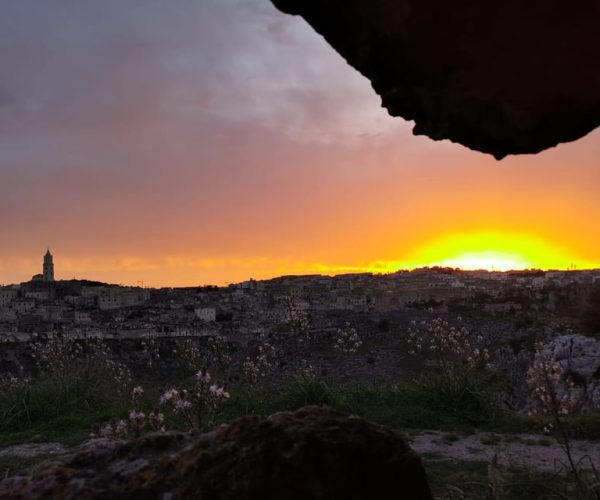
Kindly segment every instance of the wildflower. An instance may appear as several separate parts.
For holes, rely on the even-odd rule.
[[[224,390],[224,388],[220,387],[215,384],[211,386],[210,386],[209,390],[211,395],[217,400],[221,399],[226,400],[230,397],[229,393]]]
[[[285,309],[285,321],[289,326],[291,331],[297,338],[298,342],[311,341],[310,326],[310,318],[307,312],[299,309],[294,301],[291,297],[286,297],[284,303]]]
[[[225,370],[231,363],[232,359],[229,353],[229,346],[228,342],[226,338],[220,335],[215,335],[217,336],[209,338],[208,343],[209,348],[211,351],[214,360],[221,370]]]
[[[145,414],[139,410],[130,410],[129,417],[133,432],[136,436],[140,436],[141,431],[145,424]]]
[[[116,425],[115,430],[115,434],[120,437],[125,437],[127,433],[127,425],[125,421],[123,420],[119,420]]]
[[[192,406],[192,404],[188,401],[184,399],[178,399],[175,403],[174,408],[176,412],[183,413],[189,410]]]
[[[164,414],[157,409],[155,409],[148,415],[148,419],[150,427],[155,430],[161,429],[163,425],[164,421]]]
[[[250,383],[255,384],[257,383],[259,378],[267,376],[273,367],[272,359],[276,357],[276,352],[273,346],[261,336],[262,342],[258,347],[258,352],[254,359],[247,357],[242,366],[242,369],[244,374]]]
[[[167,403],[171,403],[174,400],[178,399],[179,395],[179,393],[175,388],[167,390],[165,393],[164,392],[160,399],[160,404],[163,405]]]
[[[101,427],[100,432],[100,436],[109,439],[121,439],[127,436],[128,427],[126,422],[122,420],[114,420]]]
[[[207,384],[211,381],[211,376],[209,372],[204,368],[203,369],[197,372],[196,377],[198,381]]]
[[[132,410],[129,415],[130,420],[135,421],[143,420],[145,418],[145,414],[142,412],[138,410]]]
[[[351,327],[349,323],[346,323],[345,328],[337,330],[337,337],[334,343],[334,349],[348,354],[352,354],[357,352],[362,345],[362,341],[359,336],[356,330]]]
[[[175,353],[179,358],[186,368],[192,371],[196,370],[202,357],[201,350],[197,347],[192,339],[185,339],[178,348],[174,350]]]

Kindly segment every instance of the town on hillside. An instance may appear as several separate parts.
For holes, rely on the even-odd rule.
[[[426,311],[437,314],[477,318],[480,325],[486,319],[497,324],[507,321],[516,326],[542,322],[543,326],[578,330],[585,318],[590,299],[600,282],[600,270],[576,271],[524,271],[506,272],[466,271],[443,268],[429,268],[385,274],[362,273],[333,276],[314,275],[281,277],[262,281],[251,280],[223,287],[207,286],[156,289],[115,285],[82,280],[55,280],[53,257],[49,250],[43,258],[42,273],[23,283],[0,287],[0,340],[16,342],[47,338],[65,332],[77,338],[99,338],[122,339],[148,336],[163,337],[211,336],[218,333],[229,336],[251,336],[285,329],[295,314],[309,319],[309,327],[315,337],[347,321],[358,322],[364,329],[402,324]]]

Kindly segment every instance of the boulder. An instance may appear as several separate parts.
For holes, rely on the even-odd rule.
[[[57,459],[38,465],[22,475],[6,479],[0,485],[0,498],[22,499],[51,498],[67,499],[134,498],[223,500],[318,500],[387,499],[423,500],[432,498],[420,459],[397,433],[355,417],[348,417],[330,410],[314,407],[307,407],[294,412],[278,413],[266,418],[244,417],[203,435],[196,435],[172,432],[149,434],[132,441],[93,440]]]
[[[593,338],[577,335],[564,335],[556,338],[544,346],[540,354],[536,354],[536,361],[541,354],[544,360],[559,363],[561,375],[555,383],[555,389],[558,396],[562,397],[567,391],[571,394],[571,398],[576,404],[576,410],[600,410],[600,341]],[[536,407],[532,397],[530,407]],[[570,388],[569,382],[575,385]]]
[[[600,125],[600,1],[596,0],[520,0],[490,1],[454,0],[271,0],[283,12],[301,16],[335,48],[352,66],[369,79],[389,113],[415,122],[414,134],[427,136],[435,140],[447,139],[495,156],[499,159],[509,154],[536,153],[561,143],[578,139]]]
[[[593,338],[577,335],[564,335],[556,338],[551,342],[545,345],[542,352],[545,358],[560,362],[562,367],[569,372],[586,381],[593,381],[595,376],[600,380],[600,341]]]

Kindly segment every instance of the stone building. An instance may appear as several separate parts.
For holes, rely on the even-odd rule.
[[[0,288],[0,307],[7,307],[11,305],[13,301],[17,299],[18,295],[18,291],[16,289],[8,288]]]
[[[46,282],[54,282],[54,270],[53,257],[48,248],[48,250],[44,256],[42,273],[33,276],[31,281],[37,282],[41,281]]]
[[[48,282],[54,282],[54,270],[53,257],[48,248],[44,257],[43,268],[43,281]]]

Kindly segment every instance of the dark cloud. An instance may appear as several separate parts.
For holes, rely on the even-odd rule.
[[[94,222],[129,208],[131,196],[137,196],[142,206],[152,206],[158,197],[169,200],[184,179],[202,191],[205,185],[221,186],[226,178],[230,190],[244,191],[240,179],[255,178],[255,162],[269,161],[265,152],[294,144],[342,142],[360,134],[386,129],[391,122],[380,109],[366,82],[352,70],[300,20],[280,15],[267,0],[178,0],[171,2],[147,0],[65,0],[47,1],[23,0],[4,3],[0,24],[0,67],[8,68],[0,82],[0,172],[5,180],[0,186],[0,198],[5,206],[19,200],[27,207],[16,218],[29,219],[32,229],[43,221],[32,217],[41,204],[51,204],[64,220],[77,217],[67,209],[84,193],[89,203],[103,208],[108,197],[111,207],[96,211]],[[206,209],[213,198],[224,199],[228,190],[204,195]],[[270,164],[269,169],[286,168],[281,164]]]
[[[140,161],[144,161],[144,148],[161,138],[185,147],[180,137],[208,118],[227,123],[270,128],[275,133],[285,133],[301,140],[333,140],[335,135],[372,130],[373,121],[387,121],[383,112],[372,106],[376,101],[365,83],[299,20],[279,15],[267,0],[241,1],[224,0],[186,1],[57,1],[39,2],[29,0],[8,2],[0,19],[0,66],[11,69],[4,74],[1,86],[4,105],[0,109],[1,148],[9,153],[0,157],[0,169],[11,168],[20,158],[33,165],[38,155],[44,164],[50,155],[55,165],[75,159],[84,169],[94,155],[106,156],[107,147],[119,164],[135,150],[141,154]],[[352,100],[351,113],[343,99]],[[126,161],[128,169],[140,166]]]

